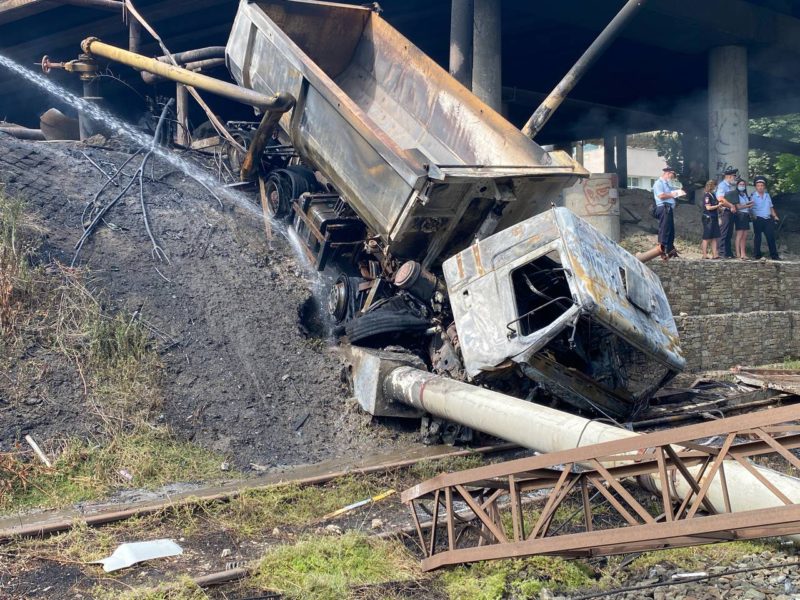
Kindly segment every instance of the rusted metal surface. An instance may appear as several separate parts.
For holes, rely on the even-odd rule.
[[[427,514],[446,513],[446,527],[417,532],[427,557],[422,562],[426,570],[457,563],[540,554],[571,556],[593,556],[731,540],[800,533],[800,498],[796,480],[761,467],[752,461],[782,463],[784,470],[800,471],[800,460],[791,450],[800,447],[800,411],[795,407],[785,407],[692,426],[477,468],[462,472],[439,475],[404,492],[401,499],[410,505],[413,519],[418,522],[419,505],[425,502]],[[625,481],[635,477],[654,493],[645,503],[629,492]],[[540,511],[524,514],[520,499],[538,496],[544,503]],[[452,514],[466,506],[475,514],[471,522],[453,521]],[[706,446],[697,441],[711,437],[721,440],[721,446]],[[609,506],[617,518],[612,522],[607,518]]]
[[[657,276],[628,253],[565,208],[555,208],[484,239],[444,262],[443,268],[467,372],[471,376],[490,371],[511,360],[521,365],[531,378],[546,381],[576,403],[600,404],[617,416],[621,406],[645,402],[662,385],[685,366],[672,313]],[[642,374],[634,386],[633,377],[604,380],[597,374],[630,362],[629,355],[643,364]],[[565,342],[587,357],[583,364],[569,367],[549,357],[554,344],[561,344]],[[608,341],[592,352],[586,337],[596,338],[607,334]]]
[[[542,210],[533,197],[544,201],[586,171],[564,153],[546,153],[501,116],[485,105],[369,8],[323,2],[241,2],[227,47],[227,62],[232,75],[242,86],[267,94],[284,89],[299,99],[295,110],[280,121],[298,152],[325,175],[374,234],[380,237],[397,257],[419,260],[426,267],[470,242],[489,213],[499,205],[505,206],[499,228],[510,225]]]
[[[769,389],[777,390],[796,395],[800,395],[800,370],[796,369],[755,369],[740,367],[735,368],[735,378],[739,381],[746,384]]]
[[[44,134],[41,129],[36,129],[13,125],[0,125],[0,133],[10,135],[19,139],[42,141],[46,139]]]
[[[248,181],[255,178],[257,174],[258,162],[260,161],[262,153],[273,132],[277,126],[282,115],[294,106],[294,99],[280,110],[266,111],[255,133],[242,163],[240,174],[241,181]]]

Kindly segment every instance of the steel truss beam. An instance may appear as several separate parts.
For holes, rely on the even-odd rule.
[[[781,471],[800,472],[800,459],[790,451],[800,446],[800,407],[788,406],[700,424],[442,475],[423,482],[404,492],[401,499],[409,505],[422,548],[427,556],[421,563],[425,571],[457,563],[532,555],[595,556],[733,540],[800,533],[800,505],[793,503],[752,461],[769,459],[772,468],[782,461]],[[726,469],[738,464],[776,501],[774,507],[732,513]],[[626,479],[635,478],[653,494],[644,502],[629,491]],[[435,526],[424,534],[418,516],[420,508],[432,515]],[[708,496],[713,483],[720,487],[723,497],[714,504]],[[711,437],[722,441],[719,446],[702,445],[697,441]],[[540,510],[524,510],[522,505],[544,500]],[[677,492],[678,484],[690,491],[681,499]]]

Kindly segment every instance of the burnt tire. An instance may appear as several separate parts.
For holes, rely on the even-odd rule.
[[[266,198],[267,209],[272,217],[276,219],[281,219],[285,218],[289,215],[292,197],[291,194],[291,183],[286,174],[281,171],[274,171],[266,178],[264,191]]]
[[[291,203],[305,193],[318,191],[319,185],[313,171],[304,166],[293,166],[283,169],[279,169],[271,172],[265,182],[265,191],[267,206],[271,216],[277,219],[287,218],[291,212]]]
[[[359,342],[366,345],[379,342],[379,345],[386,345],[387,337],[394,338],[421,333],[430,327],[430,321],[408,311],[386,310],[376,310],[362,315],[347,323],[345,327],[345,332],[351,343]],[[379,335],[382,339],[378,340]]]

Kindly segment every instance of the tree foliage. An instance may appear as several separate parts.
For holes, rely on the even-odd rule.
[[[749,170],[752,175],[763,175],[767,177],[770,183],[770,189],[773,194],[778,193],[796,192],[800,191],[800,157],[790,154],[751,150],[749,158]],[[800,113],[754,119],[750,120],[750,131],[768,137],[774,137],[796,142],[800,142]]]

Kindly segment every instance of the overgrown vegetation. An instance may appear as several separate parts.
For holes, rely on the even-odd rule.
[[[0,349],[5,346],[20,317],[21,307],[31,297],[32,287],[31,272],[29,266],[29,260],[33,250],[22,234],[24,204],[20,199],[7,197],[0,187]]]
[[[153,487],[169,482],[215,477],[223,459],[192,445],[175,441],[165,428],[150,424],[162,402],[159,385],[161,364],[148,331],[138,319],[122,313],[110,313],[86,285],[87,272],[54,262],[37,265],[37,230],[26,218],[23,201],[0,194],[0,371],[0,394],[13,404],[25,402],[33,394],[46,394],[48,373],[56,368],[66,372],[75,396],[66,401],[80,405],[86,414],[87,429],[95,432],[90,439],[66,436],[57,440],[38,440],[54,460],[51,469],[40,463],[25,445],[0,453],[0,512],[35,506],[56,506],[104,496],[117,487]]]
[[[756,150],[750,150],[749,163],[751,176],[756,175],[764,175],[770,180],[769,189],[773,196],[778,193],[788,193],[800,191],[800,157],[789,154]],[[752,119],[750,123],[750,132],[768,137],[772,137],[794,142],[800,141],[800,113]]]
[[[300,486],[293,484],[247,490],[228,503],[207,503],[197,514],[197,521],[186,521],[187,525],[196,526],[207,520],[228,531],[243,536],[249,536],[271,531],[276,527],[324,524],[319,520],[325,515],[355,502],[372,497],[386,489],[378,478],[349,476],[337,480],[333,483],[325,486]]]
[[[460,566],[446,572],[441,575],[448,596],[453,599],[469,598],[473,600],[497,600],[508,598],[523,600],[538,598],[543,589],[554,590],[570,590],[589,586],[595,582],[593,571],[583,562],[541,556],[524,559],[478,563],[470,566]]]
[[[255,588],[280,592],[284,597],[308,600],[335,600],[351,597],[350,588],[357,586],[411,580],[419,575],[416,561],[400,542],[379,540],[355,533],[348,533],[342,536],[326,536],[303,539],[295,545],[278,547],[269,551],[259,563],[250,584]]]

